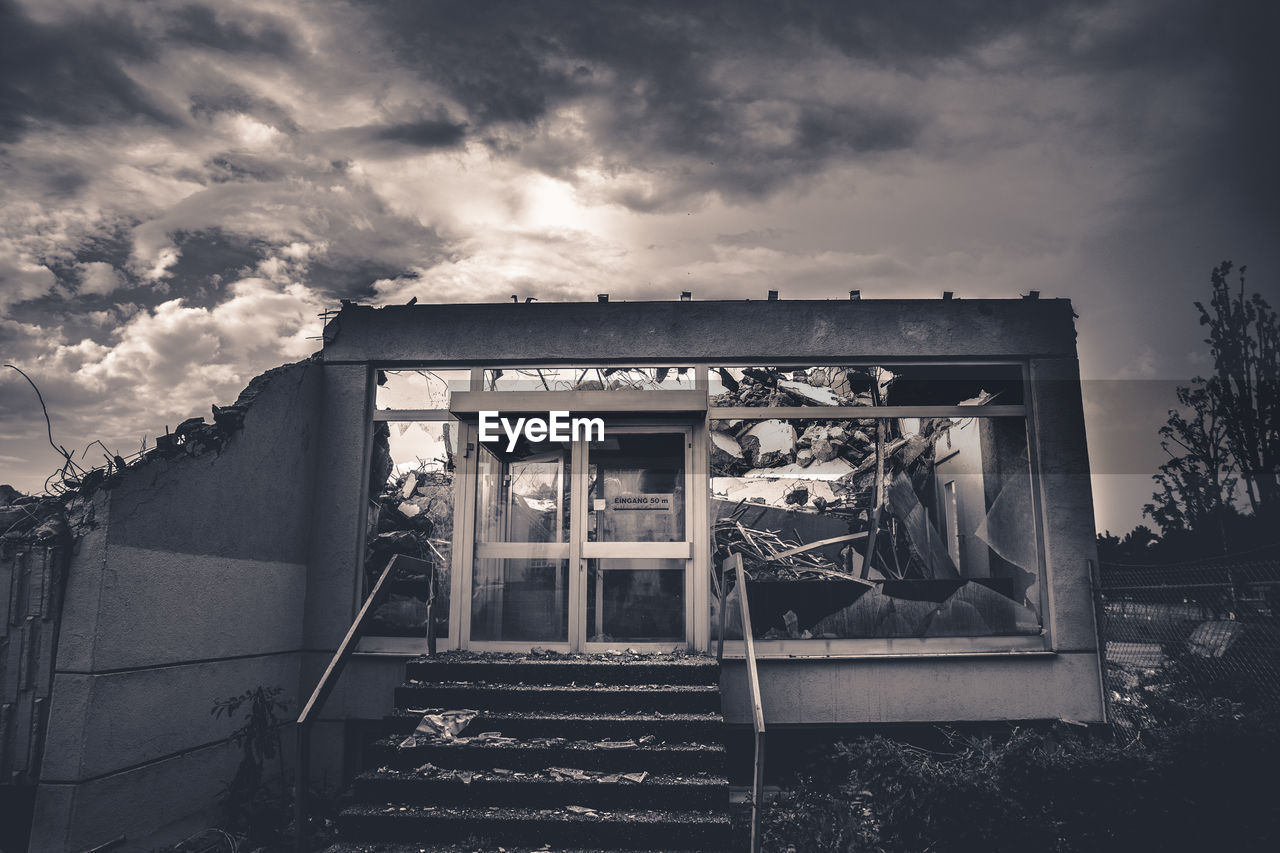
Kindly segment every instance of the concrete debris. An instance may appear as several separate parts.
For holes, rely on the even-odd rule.
[[[871,368],[820,367],[789,371],[767,368],[743,368],[740,377],[733,375],[739,371],[723,368],[716,370],[720,383],[726,389],[724,393],[711,397],[711,405],[719,407],[753,407],[848,406],[871,405]],[[882,371],[886,378],[892,376],[886,371]]]
[[[757,422],[749,428],[739,441],[741,447],[751,466],[755,468],[773,467],[794,461],[797,439],[795,428],[789,422],[778,420],[766,420]]]
[[[714,468],[733,468],[746,467],[746,459],[742,447],[734,436],[727,432],[713,431],[710,433],[711,443],[711,463]]]
[[[804,400],[808,405],[831,406],[841,405],[841,397],[828,388],[818,388],[803,382],[791,380],[778,380],[777,387],[781,392],[789,393]]]
[[[33,544],[43,546],[67,545],[75,538],[96,526],[96,511],[93,500],[76,491],[54,496],[27,496],[4,484],[0,489],[0,542],[6,545]]]
[[[368,517],[365,560],[367,583],[370,588],[392,557],[402,554],[431,564],[430,572],[414,572],[400,565],[390,580],[397,584],[397,590],[375,613],[376,630],[383,636],[423,636],[431,573],[436,577],[433,619],[437,636],[447,632],[449,605],[448,573],[450,569],[453,537],[453,459],[451,453],[443,471],[428,463],[394,476],[387,435],[375,436],[375,468],[379,467],[379,450],[385,462],[381,472],[374,471],[375,490]]]
[[[201,416],[184,420],[171,432],[156,436],[152,447],[127,457],[113,452],[100,442],[92,442],[76,462],[69,457],[63,467],[47,478],[44,496],[25,496],[9,485],[0,485],[0,541],[10,543],[27,542],[50,545],[72,540],[96,526],[94,498],[98,492],[114,489],[129,472],[156,460],[201,455],[210,451],[219,452],[243,426],[246,413],[256,398],[273,378],[302,365],[319,362],[319,353],[304,361],[275,368],[253,379],[231,406],[211,406],[214,423],[208,425]],[[89,451],[96,444],[100,449],[105,465],[85,468],[84,461],[92,457]]]
[[[800,418],[745,421],[738,430],[713,420],[713,430],[741,444],[743,456],[713,453],[711,489],[717,562],[734,553],[742,554],[750,584],[779,584],[749,601],[760,638],[803,638],[1031,635],[1040,633],[1035,581],[1034,540],[1026,536],[1030,498],[1024,433],[1011,423],[940,416],[931,418],[847,419]],[[782,392],[794,395],[796,381],[842,393],[829,383],[849,376],[834,368],[786,376],[754,368],[744,371],[733,405],[749,398],[761,405],[777,405]],[[849,391],[885,399],[885,387],[865,384]],[[788,581],[801,581],[812,590],[782,591]],[[984,393],[972,401],[983,406],[995,397]],[[763,401],[761,387],[769,387],[773,402]]]

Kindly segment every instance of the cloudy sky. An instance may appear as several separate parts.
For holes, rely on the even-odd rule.
[[[1251,287],[1273,296],[1280,271],[1280,179],[1275,4],[1137,0],[1065,3],[901,2],[385,2],[0,0],[0,356],[30,373],[45,394],[58,443],[80,450],[96,439],[125,454],[165,426],[232,400],[253,374],[316,350],[320,312],[344,298],[374,303],[507,300],[512,292],[545,300],[612,299],[761,298],[771,287],[787,298],[888,297],[1014,297],[1031,289],[1075,302],[1101,526],[1124,530],[1136,522],[1160,453],[1153,436],[1176,381],[1206,369],[1194,308],[1215,262],[1248,263]],[[34,491],[58,464],[30,387],[7,368],[0,377],[0,480]]]

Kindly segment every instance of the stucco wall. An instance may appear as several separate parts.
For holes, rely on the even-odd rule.
[[[318,420],[323,371],[316,361],[274,370],[246,411],[243,428],[219,452],[150,462],[128,469],[118,487],[97,497],[99,528],[81,539],[70,569],[31,850],[80,851],[126,835],[124,850],[150,850],[207,825],[216,813],[216,794],[234,773],[239,754],[226,736],[244,720],[211,716],[213,702],[258,686],[283,688],[294,712],[298,709],[312,500],[321,439]]]

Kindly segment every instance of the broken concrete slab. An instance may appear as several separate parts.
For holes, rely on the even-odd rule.
[[[792,462],[795,458],[797,435],[794,427],[787,421],[771,419],[755,423],[742,437],[739,442],[751,465],[756,468],[782,465]]]

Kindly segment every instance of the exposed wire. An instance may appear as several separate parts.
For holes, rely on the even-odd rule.
[[[67,461],[64,464],[64,471],[67,464],[71,463],[71,455],[64,449],[59,447],[53,440],[51,422],[46,406],[41,393],[37,385],[26,373],[16,366],[12,364],[7,363],[3,366],[13,369],[23,377],[31,386],[35,392],[40,403],[46,422],[47,432],[49,444]]]

